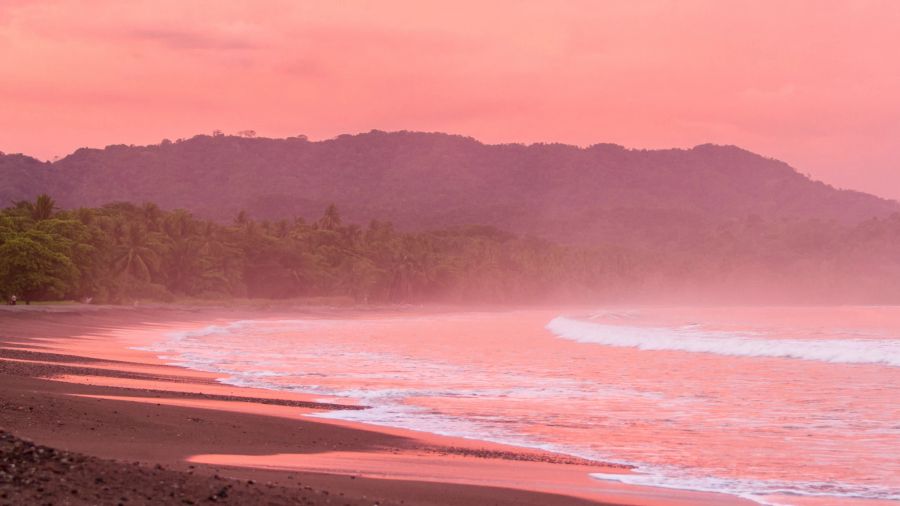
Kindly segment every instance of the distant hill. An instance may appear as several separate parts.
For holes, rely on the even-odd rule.
[[[256,219],[316,218],[329,203],[335,203],[346,220],[364,223],[373,218],[393,221],[399,228],[415,230],[465,224],[482,224],[568,242],[663,243],[679,240],[683,231],[710,228],[728,220],[760,219],[771,220],[815,219],[851,224],[900,211],[900,204],[860,192],[840,190],[802,175],[786,164],[731,146],[703,145],[691,149],[633,150],[606,143],[584,148],[560,144],[488,145],[466,137],[436,133],[374,131],[316,142],[300,137],[279,139],[200,135],[186,140],[147,146],[114,145],[101,149],[81,149],[51,164],[20,155],[0,155],[0,201],[4,205],[46,192],[64,207],[95,206],[114,201],[155,202],[164,208],[185,208],[203,217],[229,222],[243,209]]]

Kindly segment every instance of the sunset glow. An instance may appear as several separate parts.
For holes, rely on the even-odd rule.
[[[900,506],[900,0],[0,0],[0,504],[285,506],[300,504],[472,506]]]
[[[373,129],[442,131],[470,135],[486,142],[560,142],[584,145],[607,141],[631,147],[688,147],[703,143],[735,144],[784,161],[826,183],[900,198],[900,81],[900,30],[900,2],[721,2],[713,1],[577,2],[385,2],[205,1],[4,0],[0,5],[0,150],[51,159],[81,147],[123,143],[146,144],[213,131],[256,130],[260,135],[276,137],[305,134],[314,139]]]

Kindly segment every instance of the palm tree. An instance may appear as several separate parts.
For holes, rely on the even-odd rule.
[[[129,223],[117,248],[114,263],[115,268],[120,275],[131,276],[142,281],[150,281],[152,276],[158,269],[160,262],[160,255],[154,248],[155,244],[145,229],[134,223]]]
[[[184,240],[193,235],[194,222],[191,214],[187,211],[183,209],[177,209],[166,216],[163,222],[163,229],[168,237],[173,241]]]
[[[342,220],[335,204],[332,203],[327,207],[323,216],[318,222],[319,227],[324,230],[333,230],[341,226]]]
[[[194,233],[195,223],[190,213],[182,209],[178,209],[166,216],[161,224],[166,236],[165,238],[167,246],[165,258],[165,272],[167,279],[167,284],[174,290],[179,292],[188,293],[192,291],[193,285],[199,273],[199,258],[197,254],[197,243],[194,239]]]
[[[48,194],[41,194],[36,199],[35,203],[30,205],[31,216],[36,221],[40,221],[48,219],[52,216],[56,206],[55,202]]]
[[[234,219],[234,224],[240,228],[242,228],[247,224],[249,220],[249,215],[245,210],[241,209]]]
[[[207,221],[208,225],[201,230],[200,250],[205,268],[204,277],[213,282],[221,284],[231,292],[242,285],[245,253],[219,228]]]
[[[159,231],[159,223],[163,213],[155,203],[151,203],[144,203],[140,210],[144,222],[148,229],[152,231]]]
[[[289,235],[291,228],[291,224],[286,220],[282,219],[272,224],[270,231],[271,234],[280,239],[284,239]]]

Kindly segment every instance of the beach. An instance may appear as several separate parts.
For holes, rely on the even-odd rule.
[[[172,307],[132,308],[97,308],[89,306],[35,306],[6,308],[0,313],[0,402],[4,474],[0,475],[0,504],[196,504],[210,501],[237,504],[629,504],[753,504],[730,496],[634,486],[589,478],[591,474],[630,473],[628,466],[492,443],[305,415],[363,408],[304,394],[221,384],[216,374],[170,366],[152,353],[121,345],[123,336],[250,318],[302,317],[297,311]],[[306,309],[302,312],[329,311],[330,319],[346,310]]]

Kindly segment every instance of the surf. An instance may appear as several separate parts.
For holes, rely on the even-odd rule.
[[[582,343],[618,347],[633,348],[646,351],[677,351],[695,353],[705,353],[736,357],[766,357],[849,364],[873,364],[900,367],[900,341],[889,339],[800,339],[763,337],[748,333],[705,331],[695,325],[679,327],[648,327],[597,323],[561,316],[552,319],[545,328],[558,337]]]

